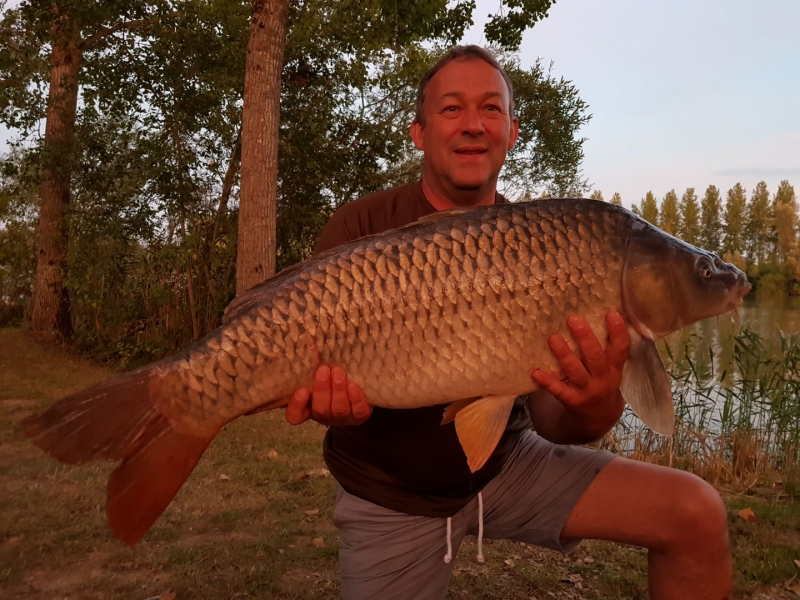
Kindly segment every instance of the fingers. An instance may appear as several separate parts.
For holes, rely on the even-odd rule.
[[[367,400],[359,385],[354,383],[349,383],[347,387],[348,391],[348,395],[351,402],[351,411],[354,424],[360,424],[367,420],[371,414],[372,410],[372,406],[367,403]]]
[[[545,389],[561,402],[568,405],[574,405],[579,403],[580,399],[574,388],[573,388],[566,382],[561,380],[555,374],[540,370],[535,370],[531,372],[531,376],[538,385]]]
[[[629,357],[630,342],[630,338],[626,324],[622,316],[617,311],[612,311],[607,314],[606,319],[607,327],[609,334],[609,342],[606,348],[606,355],[611,366],[618,369],[622,368]]]
[[[609,370],[608,359],[603,349],[587,322],[582,318],[575,316],[571,316],[568,320],[568,326],[572,335],[576,342],[583,360],[581,364],[588,371],[582,381],[574,380],[577,385],[585,385],[588,381],[590,375],[596,377],[604,377]]]
[[[334,422],[339,421],[349,421],[352,417],[351,413],[350,400],[348,396],[347,385],[347,378],[344,370],[340,367],[335,367],[330,370],[332,383],[331,390],[330,413]]]
[[[315,420],[324,423],[330,422],[332,418],[332,400],[331,369],[326,364],[318,368],[316,372],[312,388],[312,393],[311,412]]]
[[[298,425],[308,420],[311,416],[311,410],[309,403],[311,394],[307,388],[300,388],[291,398],[285,410],[285,417],[288,422],[293,425]]]
[[[556,358],[563,373],[574,385],[580,386],[584,386],[590,381],[590,375],[580,358],[573,352],[564,338],[557,334],[553,334],[548,340],[549,345],[553,354]]]
[[[345,371],[340,367],[331,368],[326,365],[322,365],[317,369],[312,387],[309,416],[299,412],[300,408],[294,408],[287,413],[287,418],[298,419],[305,415],[305,419],[312,418],[320,423],[327,425],[345,426],[362,424],[371,414],[372,409],[360,387],[356,384],[348,381]],[[300,404],[300,399],[293,399],[290,405]]]

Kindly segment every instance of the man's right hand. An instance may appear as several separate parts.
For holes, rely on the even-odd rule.
[[[312,419],[322,424],[338,426],[358,425],[366,421],[371,414],[372,408],[367,402],[364,394],[359,385],[352,382],[348,383],[345,371],[340,367],[330,367],[323,365],[317,369],[311,391],[304,387],[299,389],[291,398],[285,412],[285,418],[291,424],[296,425]]]

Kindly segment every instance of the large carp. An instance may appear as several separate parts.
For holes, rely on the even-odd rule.
[[[453,420],[472,471],[481,467],[500,439],[515,397],[537,389],[530,375],[532,368],[558,369],[546,339],[556,331],[569,338],[566,322],[571,313],[584,316],[601,342],[607,339],[605,316],[612,308],[624,314],[633,343],[623,374],[622,394],[645,423],[658,433],[672,433],[674,418],[669,380],[653,341],[701,319],[736,309],[750,288],[744,273],[713,255],[670,236],[620,207],[594,200],[570,199],[477,207],[437,213],[409,226],[360,239],[314,257],[242,295],[227,309],[224,325],[182,353],[69,396],[22,425],[34,443],[56,459],[73,465],[98,458],[122,461],[108,481],[107,510],[113,533],[130,545],[139,540],[171,501],[215,435],[230,421],[254,411],[284,407],[297,388],[311,385],[318,365],[342,365],[350,379],[361,386],[370,404],[398,409],[448,403],[444,423]]]

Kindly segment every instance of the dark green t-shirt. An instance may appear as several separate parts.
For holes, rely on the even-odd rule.
[[[330,471],[345,490],[356,496],[387,508],[408,514],[433,517],[452,516],[467,504],[502,468],[520,436],[531,424],[523,401],[517,398],[504,434],[492,456],[478,473],[470,472],[453,423],[441,425],[445,404],[415,409],[388,409],[375,407],[369,419],[359,426],[330,427],[324,441],[324,457]],[[424,196],[420,181],[412,184],[365,196],[343,206],[334,213],[321,235],[315,251],[320,252],[364,236],[403,226],[436,211]],[[498,194],[495,202],[506,202],[504,198]]]

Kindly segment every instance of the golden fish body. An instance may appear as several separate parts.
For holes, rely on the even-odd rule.
[[[75,463],[102,457],[124,461],[109,481],[109,517],[116,534],[130,544],[139,539],[171,500],[212,438],[228,422],[252,411],[282,407],[300,386],[310,387],[318,365],[342,365],[350,379],[361,386],[370,404],[394,409],[451,403],[445,422],[453,419],[473,471],[483,464],[501,435],[514,398],[537,388],[530,376],[531,368],[558,369],[546,339],[557,331],[569,339],[566,318],[574,313],[586,318],[601,343],[607,338],[605,314],[616,309],[626,317],[633,342],[623,381],[623,393],[640,416],[657,431],[670,432],[673,421],[669,383],[652,341],[691,322],[736,308],[750,288],[743,273],[713,255],[671,237],[620,207],[597,201],[576,199],[497,205],[437,213],[410,226],[357,240],[312,258],[244,294],[229,307],[224,325],[179,355],[66,398],[24,425],[35,443],[60,460]],[[166,473],[157,493],[145,482],[154,472]]]

